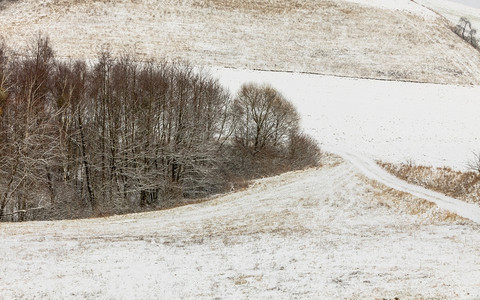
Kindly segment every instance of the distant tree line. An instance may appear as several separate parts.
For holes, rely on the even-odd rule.
[[[139,211],[176,205],[186,198],[198,198],[230,190],[250,179],[317,165],[319,161],[320,150],[312,139],[300,132],[298,112],[278,91],[267,85],[245,84],[234,98],[211,76],[184,63],[170,62],[137,62],[127,55],[115,58],[107,51],[101,52],[95,62],[57,60],[47,37],[39,37],[24,54],[12,56],[5,42],[0,45],[0,220],[18,221],[86,217]]]
[[[474,27],[473,29],[471,22],[465,17],[461,17],[458,23],[453,29],[454,32],[460,37],[472,45],[474,48],[479,49],[479,45],[476,36],[477,31]]]

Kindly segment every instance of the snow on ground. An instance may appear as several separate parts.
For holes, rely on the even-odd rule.
[[[385,185],[397,191],[405,192],[422,199],[432,202],[440,208],[453,213],[459,216],[470,220],[480,225],[480,207],[476,204],[467,203],[463,201],[449,197],[443,194],[429,190],[419,186],[408,183],[396,177],[380,167],[375,161],[363,156],[349,152],[341,152],[342,157],[346,159],[358,168],[360,172],[370,179]]]
[[[173,1],[127,0],[105,1],[83,0],[21,0],[9,4],[0,14],[1,33],[13,48],[22,47],[39,32],[48,33],[59,57],[85,58],[95,57],[103,46],[109,45],[113,52],[128,52],[143,59],[154,57],[189,60],[196,65],[308,72],[342,76],[444,83],[480,84],[480,54],[452,32],[444,21],[429,10],[408,0],[349,0],[314,0],[310,1],[290,0],[247,0],[241,1],[219,0],[193,0]]]
[[[479,30],[480,28],[480,9],[454,2],[446,0],[415,0],[415,2],[429,8],[433,11],[443,16],[449,20],[453,25],[458,24],[459,19],[462,17],[467,17],[472,23],[473,27]]]
[[[415,14],[422,15],[428,18],[433,18],[434,16],[431,11],[423,9],[417,5],[414,1],[408,0],[346,0],[346,1],[372,7],[385,9],[389,10],[410,12]]]
[[[99,219],[52,222],[35,222],[20,224],[0,224],[0,283],[1,297],[6,299],[35,298],[63,299],[68,298],[135,299],[220,299],[261,298],[277,299],[410,298],[478,299],[480,295],[480,227],[461,219],[450,218],[433,205],[409,213],[394,203],[416,201],[407,195],[386,193],[383,188],[373,185],[357,174],[356,168],[348,162],[333,162],[326,160],[327,166],[302,172],[295,172],[257,181],[253,187],[203,203],[164,211]]]
[[[352,161],[327,157],[322,168],[290,173],[258,181],[250,188],[199,204],[158,212],[97,219],[0,225],[0,299],[37,298],[62,299],[69,298],[136,299],[209,298],[334,299],[343,298],[415,298],[480,299],[480,226],[406,193],[391,189],[360,174],[365,166],[357,162],[372,158],[393,162],[409,160],[424,164],[462,169],[472,150],[480,150],[478,86],[437,85],[357,79],[294,73],[276,73],[213,67],[212,73],[234,92],[244,82],[269,82],[295,104],[302,116],[304,129],[321,142],[324,149],[349,154]],[[252,0],[240,8],[228,7],[228,1],[110,1],[22,0],[9,5],[0,15],[3,33],[11,40],[22,42],[39,30],[49,32],[59,56],[92,57],[103,42],[108,42],[114,50],[136,46],[135,55],[187,58],[197,65],[259,68],[354,76],[468,84],[480,82],[480,55],[461,42],[425,9],[408,0],[372,1],[320,1],[325,11],[301,9],[310,2],[269,1],[275,10],[265,12]],[[286,10],[282,3],[300,3],[298,9]]]
[[[392,190],[361,175],[358,164],[329,157],[325,161],[325,167],[257,181],[251,188],[203,203],[160,212],[85,220],[15,224],[0,224],[0,289],[4,298],[100,298],[129,299],[216,298],[327,299],[350,298],[419,298],[478,299],[480,295],[480,244],[479,225],[439,209],[408,194]],[[395,159],[412,158],[418,161],[461,166],[455,153],[467,147],[475,135],[478,87],[419,84],[355,79],[293,73],[275,73],[217,68],[211,72],[234,92],[243,82],[267,82],[278,88],[299,108],[307,131],[323,142],[325,149],[346,150],[370,157]]]
[[[395,163],[411,161],[419,164],[437,166],[448,166],[462,171],[472,156],[472,151],[480,151],[480,104],[478,96],[480,92],[480,86],[441,85],[344,78],[317,75],[228,69],[218,68],[212,70],[212,74],[220,79],[221,83],[235,93],[241,84],[248,82],[268,83],[278,89],[296,106],[302,117],[302,125],[305,131],[317,139],[324,149],[334,152],[345,150],[362,154],[368,157]]]

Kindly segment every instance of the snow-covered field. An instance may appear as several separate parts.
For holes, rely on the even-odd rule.
[[[250,188],[197,204],[164,211],[86,220],[13,224],[0,223],[0,299],[64,299],[68,298],[107,299],[228,299],[251,298],[288,299],[401,298],[480,299],[480,240],[477,207],[466,208],[449,199],[408,186],[374,169],[373,159],[395,162],[410,161],[417,163],[463,169],[473,150],[480,150],[480,86],[454,85],[454,83],[480,83],[480,55],[444,29],[449,25],[428,10],[408,0],[295,1],[247,0],[241,8],[231,8],[224,0],[166,1],[22,0],[0,12],[2,31],[10,41],[22,43],[40,29],[49,33],[60,56],[92,57],[103,39],[115,50],[136,45],[135,55],[187,58],[197,65],[211,66],[211,73],[234,93],[243,82],[271,83],[296,105],[302,117],[305,130],[319,141],[324,149],[344,155],[344,159],[329,155],[323,161],[324,167],[256,181]],[[252,71],[239,68],[258,68],[321,73],[353,77],[390,78],[449,83],[442,85],[362,79],[297,73]],[[417,197],[455,206],[453,210],[468,220]],[[258,2],[270,2],[272,11],[259,11]]]
[[[446,166],[463,169],[472,156],[472,151],[480,151],[478,85],[466,86],[470,83],[480,83],[480,53],[470,47],[448,29],[450,25],[433,12],[417,3],[457,16],[477,10],[444,0],[373,0],[300,1],[294,0],[250,0],[237,3],[223,0],[147,1],[116,0],[112,1],[21,0],[7,5],[0,15],[1,35],[6,38],[7,43],[20,45],[40,31],[49,33],[58,56],[93,58],[105,42],[116,52],[128,48],[139,57],[163,56],[190,60],[195,64],[214,68],[212,73],[234,92],[242,83],[251,81],[268,82],[280,90],[297,106],[303,117],[305,130],[314,136],[327,150],[348,149],[390,162],[403,162],[408,160],[427,165]],[[289,73],[256,72],[246,70],[251,68],[310,72],[352,77],[383,78],[447,83],[451,85],[439,85],[391,82]]]
[[[260,82],[270,84],[278,89],[290,100],[294,103],[302,116],[303,126],[306,132],[314,136],[325,149],[334,152],[347,150],[363,154],[375,159],[392,162],[410,162],[441,167],[446,166],[463,171],[471,159],[473,151],[480,151],[480,86],[441,85],[344,78],[315,75],[216,68],[211,73],[220,79],[221,83],[229,88],[234,94],[240,85],[246,82]]]
[[[472,26],[478,30],[480,29],[480,9],[454,2],[446,0],[415,0],[415,2],[425,6],[431,9],[435,12],[443,16],[449,20],[453,24],[457,24],[461,17],[466,17],[472,22]]]
[[[246,0],[242,1],[220,0],[135,0],[114,0],[110,1],[88,0],[20,0],[7,6],[0,14],[1,34],[13,48],[24,47],[40,32],[48,34],[59,57],[92,58],[107,44],[113,52],[127,52],[141,58],[162,57],[188,60],[196,65],[307,72],[342,76],[444,83],[480,84],[480,54],[453,34],[444,20],[431,11],[409,0],[349,0]]]
[[[190,298],[220,299],[261,298],[279,299],[412,298],[480,299],[480,261],[479,208],[469,209],[454,204],[454,211],[478,222],[467,220],[412,195],[445,204],[449,199],[431,197],[382,175],[368,173],[359,161],[346,155],[346,161],[330,156],[324,159],[324,167],[257,181],[251,188],[199,204],[159,212],[86,220],[16,224],[0,224],[0,299],[36,298],[167,299]],[[303,117],[305,130],[319,139],[325,149],[359,154],[364,157],[395,161],[409,158],[418,162],[461,167],[470,147],[476,147],[475,130],[478,126],[477,87],[433,85],[365,80],[301,74],[263,72],[217,68],[211,72],[233,91],[244,81],[267,82],[278,88],[295,103]]]
[[[200,204],[159,212],[86,220],[16,224],[0,224],[0,281],[1,299],[36,298],[61,299],[69,298],[135,299],[238,299],[242,298],[279,299],[410,298],[478,299],[480,295],[480,243],[479,226],[439,210],[436,206],[415,199],[409,195],[389,190],[358,175],[354,165],[328,158],[325,167],[257,181],[251,188]]]

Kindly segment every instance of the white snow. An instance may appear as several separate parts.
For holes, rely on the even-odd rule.
[[[480,299],[480,244],[478,208],[404,183],[380,170],[373,159],[395,162],[410,160],[422,164],[463,169],[472,151],[480,150],[478,130],[480,123],[479,86],[439,85],[347,78],[295,73],[267,72],[212,67],[212,73],[234,93],[244,82],[270,83],[296,105],[302,117],[305,130],[319,141],[324,149],[342,155],[345,160],[329,156],[324,159],[325,167],[258,180],[250,188],[202,203],[158,212],[84,220],[14,224],[0,223],[0,299],[85,299],[234,299],[247,298],[290,299],[421,298]],[[188,58],[198,65],[209,65],[308,71],[349,76],[395,78],[395,72],[412,72],[405,77],[421,81],[455,83],[480,82],[479,56],[449,32],[440,31],[431,12],[407,0],[363,0],[337,1],[340,9],[331,12],[329,21],[346,20],[338,35],[330,35],[337,28],[320,26],[328,16],[300,10],[278,21],[264,15],[254,18],[240,11],[218,13],[210,7],[192,9],[192,1],[124,1],[104,1],[24,0],[8,7],[0,22],[12,41],[24,41],[39,30],[50,32],[61,56],[92,57],[104,40],[116,50],[137,45],[135,55]],[[438,203],[430,206],[416,196]],[[457,217],[438,207],[452,211],[468,219]],[[358,14],[345,18],[353,7]],[[353,2],[372,9],[359,9]],[[426,26],[422,20],[436,24]],[[368,24],[361,19],[370,16]]]
[[[470,204],[421,187],[411,184],[399,179],[380,167],[376,162],[363,156],[358,155],[350,152],[340,152],[339,154],[344,158],[348,160],[360,170],[364,174],[369,178],[381,183],[396,190],[408,193],[422,199],[435,203],[440,208],[451,212],[475,222],[475,223],[480,224],[480,207],[475,204]]]
[[[256,71],[215,68],[211,73],[234,93],[245,82],[269,83],[282,92],[296,106],[302,117],[303,127],[305,131],[315,137],[324,149],[334,152],[345,150],[361,154],[374,159],[397,163],[411,161],[419,164],[435,166],[446,166],[461,170],[465,169],[468,162],[472,157],[472,151],[480,151],[480,104],[479,100],[480,86],[441,85],[345,78],[306,74]]]
[[[180,1],[160,0],[156,1],[138,0],[99,1],[85,0],[72,1],[62,0],[24,0],[12,2],[0,15],[1,36],[5,37],[7,44],[15,50],[23,48],[41,32],[49,35],[57,56],[64,58],[95,58],[102,47],[109,46],[114,54],[129,53],[141,59],[160,58],[188,60],[195,65],[232,67],[236,68],[309,72],[332,75],[442,83],[480,84],[480,54],[452,32],[445,22],[428,9],[408,0],[351,0],[318,1],[250,0],[241,1],[221,0],[186,0]],[[236,3],[237,8],[232,8],[232,3]]]
[[[446,0],[415,0],[415,2],[422,5],[443,16],[450,21],[453,25],[457,24],[461,17],[466,17],[472,22],[472,26],[478,30],[480,26],[480,8],[476,8],[458,3]]]
[[[273,299],[416,298],[477,299],[480,295],[480,243],[479,226],[465,221],[456,222],[442,221],[442,214],[435,206],[415,215],[387,206],[396,201],[412,201],[409,197],[384,195],[381,189],[372,186],[357,175],[356,167],[347,162],[301,172],[295,172],[259,181],[250,189],[221,197],[205,203],[158,212],[98,219],[54,222],[35,222],[20,224],[0,224],[0,283],[1,299],[36,298],[63,299],[67,298],[136,299],[231,299],[248,298]]]
[[[433,19],[435,18],[435,13],[423,7],[418,5],[415,1],[409,0],[346,0],[346,1],[363,5],[370,6],[383,9],[400,11],[404,11],[412,13]]]

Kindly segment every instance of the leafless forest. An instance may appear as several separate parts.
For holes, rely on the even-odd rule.
[[[314,141],[300,132],[298,114],[293,106],[272,87],[250,83],[243,86],[234,97],[206,72],[196,70],[187,63],[161,61],[137,62],[127,55],[115,58],[107,51],[102,51],[94,62],[57,60],[47,37],[38,37],[29,48],[20,54],[9,49],[7,41],[0,44],[0,220],[11,221],[75,218],[122,213],[175,206],[188,199],[195,199],[241,187],[250,179],[318,164],[320,152]]]

